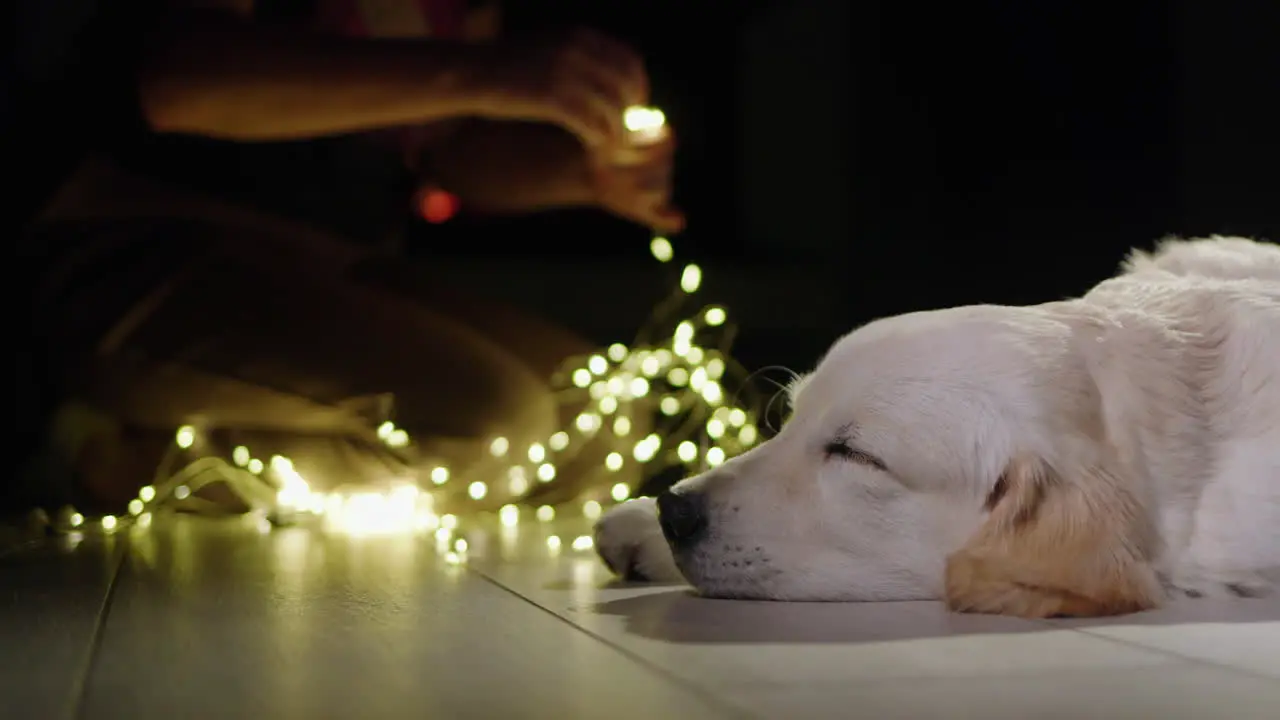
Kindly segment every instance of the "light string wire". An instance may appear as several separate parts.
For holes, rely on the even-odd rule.
[[[473,479],[465,484],[465,502],[457,503],[466,479],[454,477],[448,466],[440,463],[413,480],[393,480],[385,490],[314,490],[286,456],[257,457],[244,445],[235,446],[228,458],[205,452],[215,444],[201,441],[215,428],[179,427],[150,484],[128,503],[127,515],[87,519],[73,508],[65,506],[50,523],[55,530],[81,535],[90,528],[112,533],[126,527],[148,528],[156,511],[168,510],[225,515],[226,507],[195,496],[214,482],[224,484],[262,525],[314,523],[328,531],[357,535],[415,532],[432,532],[438,549],[450,563],[465,563],[467,547],[458,513],[437,514],[436,506],[452,499],[470,521],[486,514],[485,508],[501,498],[498,519],[503,527],[514,527],[528,517],[548,523],[558,515],[556,506],[533,502],[541,489],[556,481],[559,468],[572,464],[593,441],[603,438],[607,451],[603,464],[585,473],[574,503],[561,503],[559,513],[576,511],[590,521],[599,517],[606,504],[629,501],[635,488],[616,479],[625,466],[638,467],[641,481],[677,466],[689,474],[715,467],[757,443],[763,398],[750,385],[751,374],[728,354],[737,331],[723,305],[705,305],[687,312],[703,283],[702,267],[691,262],[681,266],[674,290],[655,307],[629,346],[621,343],[567,360],[552,379],[556,400],[563,407],[581,408],[570,425],[527,447],[514,448],[506,437],[492,437],[487,448],[491,457],[507,465],[500,481]],[[665,133],[665,115],[654,107],[629,109],[623,121],[636,143],[652,142]],[[415,445],[408,433],[388,419],[376,426],[376,437],[396,454],[412,454]],[[672,240],[655,233],[648,248],[656,261],[667,266],[676,259]],[[592,538],[581,535],[570,542],[572,550],[590,550]],[[558,535],[545,538],[553,553],[563,546]],[[653,426],[640,438],[635,432],[642,419]],[[725,392],[726,384],[737,388],[731,399]]]

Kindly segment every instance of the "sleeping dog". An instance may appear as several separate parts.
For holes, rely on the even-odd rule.
[[[1268,594],[1280,563],[1280,247],[1243,238],[1164,241],[1153,254],[1134,251],[1119,273],[1081,298],[1028,307],[972,306],[909,314],[871,322],[837,341],[813,371],[788,389],[793,413],[775,437],[724,465],[679,483],[659,497],[638,499],[614,508],[596,525],[596,547],[609,568],[648,580],[686,580],[708,597],[802,601],[872,601],[944,599],[952,610],[1032,617],[1111,615],[1154,608],[1173,592],[1196,596]]]

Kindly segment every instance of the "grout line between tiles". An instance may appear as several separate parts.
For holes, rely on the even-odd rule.
[[[69,707],[65,716],[74,720],[82,719],[86,710],[85,704],[89,688],[89,678],[95,667],[105,630],[106,623],[111,609],[127,555],[127,541],[120,543],[111,576],[95,621],[82,664],[74,680],[69,699]]]
[[[530,605],[576,631],[593,639],[686,691],[732,717],[751,718],[756,716],[723,700],[716,694],[689,682],[680,676],[638,654],[578,625],[528,596],[508,586],[482,571],[468,566],[468,572],[510,595]]]
[[[1224,664],[1211,660],[1133,641],[1098,633],[1086,628],[1061,626],[1046,620],[1032,620],[1037,624],[1058,630],[1068,630],[1085,635],[1089,638],[1170,657],[1197,665],[1202,665],[1280,684],[1280,678],[1268,674],[1237,666]]]

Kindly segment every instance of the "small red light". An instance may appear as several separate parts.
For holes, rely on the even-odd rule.
[[[420,214],[428,222],[434,224],[441,224],[452,218],[458,211],[460,207],[460,201],[456,195],[437,188],[427,188],[420,193],[418,204]]]

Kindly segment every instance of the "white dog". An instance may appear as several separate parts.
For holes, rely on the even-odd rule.
[[[653,580],[686,579],[707,596],[776,600],[873,601],[944,598],[952,609],[1033,617],[1116,614],[1153,608],[1172,590],[1198,595],[1267,593],[1270,571],[1280,567],[1280,246],[1216,237],[1198,241],[1165,241],[1153,255],[1134,251],[1120,276],[1104,282],[1082,298],[1029,307],[975,306],[909,314],[873,322],[838,340],[814,372],[791,387],[792,415],[776,437],[718,468],[681,482],[657,499],[636,499],[609,512],[596,527],[596,547],[614,571]]]

